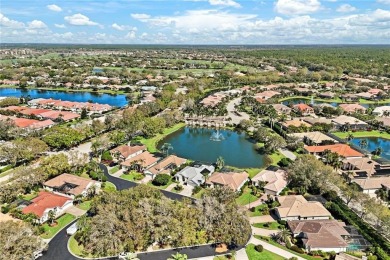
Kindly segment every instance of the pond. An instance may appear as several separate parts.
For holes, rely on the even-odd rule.
[[[292,105],[303,103],[308,104],[312,104],[316,105],[317,104],[321,104],[326,103],[332,105],[334,107],[335,107],[339,104],[336,102],[330,102],[318,101],[309,99],[299,98],[293,98],[286,100],[282,102],[285,105],[294,104]]]
[[[381,147],[383,152],[382,153],[380,156],[382,158],[390,160],[390,140],[382,138],[374,137],[368,137],[364,138],[355,138],[352,140],[351,141],[355,146],[360,147],[359,145],[360,141],[364,139],[367,140],[367,144],[368,144],[366,148],[363,148],[369,152],[371,152],[376,149],[376,148]]]
[[[164,143],[170,143],[174,149],[169,152],[185,158],[203,162],[214,163],[220,155],[223,157],[226,165],[242,168],[257,168],[263,166],[263,155],[259,154],[255,149],[255,143],[244,133],[239,133],[234,131],[224,130],[219,130],[219,134],[221,135],[223,140],[219,141],[211,141],[213,134],[216,139],[216,130],[205,128],[197,128],[185,127],[164,138],[158,145],[159,149]]]
[[[50,98],[67,101],[82,102],[87,102],[91,100],[94,103],[104,104],[108,104],[112,106],[122,107],[128,104],[125,95],[117,95],[105,94],[90,92],[71,92],[48,90],[31,89],[13,88],[0,88],[0,96],[7,97],[12,96],[14,97],[29,96],[33,99],[38,98]]]

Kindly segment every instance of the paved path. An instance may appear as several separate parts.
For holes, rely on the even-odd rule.
[[[12,173],[9,174],[5,176],[1,177],[0,178],[0,183],[5,182],[6,182],[12,177]],[[11,170],[13,169],[9,170],[9,171],[13,171]]]
[[[286,149],[283,149],[279,148],[278,151],[286,157],[294,161],[296,159],[296,155],[290,151]]]
[[[273,235],[278,233],[278,230],[270,230],[261,228],[257,228],[252,226],[252,231],[253,235],[258,235],[271,237]]]
[[[256,223],[261,223],[272,222],[276,222],[276,221],[272,216],[268,215],[266,215],[262,216],[250,217],[250,222],[251,224]]]
[[[250,117],[247,113],[243,112],[239,112],[239,114],[237,114],[235,113],[236,109],[234,107],[239,104],[241,103],[241,96],[230,101],[227,105],[228,117],[229,117],[233,120],[229,122],[235,124],[239,124],[241,120],[246,119],[244,120],[249,120],[250,118]]]
[[[252,202],[248,204],[244,205],[244,207],[246,207],[248,209],[258,206],[264,203],[265,200],[267,200],[267,195],[264,194],[264,195],[254,202]]]
[[[86,212],[86,210],[82,210],[82,209],[76,207],[76,206],[72,206],[68,208],[65,212],[75,216],[78,217],[79,217],[85,214]]]
[[[257,239],[254,237],[252,237],[249,242],[255,245],[257,245],[261,244],[263,247],[265,249],[281,256],[287,258],[295,257],[299,260],[304,260],[304,258],[300,257],[285,250],[268,243],[264,241]]]

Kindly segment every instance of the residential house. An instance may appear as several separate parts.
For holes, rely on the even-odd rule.
[[[375,98],[375,95],[367,92],[364,92],[356,94],[357,97],[368,100],[371,100]]]
[[[301,113],[303,115],[310,115],[315,114],[314,109],[310,106],[306,104],[302,103],[301,104],[297,104],[293,106],[293,109],[297,112]]]
[[[368,128],[368,124],[365,122],[354,117],[343,115],[341,115],[337,117],[332,119],[332,123],[334,124],[337,129],[342,130],[365,130]]]
[[[178,168],[185,163],[186,163],[187,159],[181,158],[175,155],[170,155],[163,159],[153,166],[143,172],[147,175],[150,175],[153,179],[158,174],[170,174],[174,169]]]
[[[267,100],[281,94],[280,92],[269,90],[270,91],[266,91],[259,93],[255,94],[255,98],[261,98],[259,99]]]
[[[332,92],[324,92],[320,93],[317,95],[321,98],[332,99],[334,98],[336,94]]]
[[[283,114],[288,115],[290,114],[292,109],[289,107],[283,104],[273,104],[272,106],[276,111],[278,115],[282,115]]]
[[[345,223],[334,220],[296,220],[292,221],[288,221],[287,224],[294,237],[302,240],[305,250],[309,252],[314,251],[320,250],[326,252],[334,252],[338,253],[347,251],[348,245],[346,238],[350,235],[348,231],[344,229]]]
[[[376,191],[382,188],[389,187],[390,187],[390,176],[387,176],[383,177],[376,177],[361,179],[353,179],[353,183],[354,182],[361,188],[362,192],[368,194],[372,194],[374,195]]]
[[[281,205],[275,209],[277,217],[282,220],[311,220],[328,219],[331,217],[331,213],[319,202],[315,201],[308,201],[301,195],[290,195],[286,196],[280,196],[276,198]]]
[[[126,160],[136,156],[142,153],[142,152],[146,151],[146,146],[144,145],[137,145],[131,146],[130,144],[128,145],[121,145],[111,150],[110,151],[111,157],[112,155],[114,161],[117,161],[122,162]]]
[[[350,178],[360,178],[379,177],[390,176],[390,164],[382,160],[374,160],[368,157],[364,157],[362,158],[347,158],[343,160],[343,164],[341,168],[345,174],[350,173]]]
[[[215,171],[215,167],[211,165],[196,165],[192,166],[188,166],[183,169],[177,173],[174,176],[176,180],[177,181],[186,185],[194,187],[199,186],[205,183],[206,178],[210,176]]]
[[[135,169],[139,172],[142,172],[156,164],[156,163],[161,159],[153,154],[152,154],[147,151],[145,151],[137,155],[130,157],[120,164],[122,168],[126,171],[129,171]]]
[[[248,180],[249,176],[249,174],[245,172],[238,173],[236,172],[215,172],[206,180],[206,184],[211,187],[218,186],[225,186],[230,188],[234,190],[235,191],[240,191],[241,189]]]
[[[359,96],[358,96],[355,94],[344,94],[346,95],[342,95],[341,97],[344,101],[349,102],[355,102],[359,101]]]
[[[378,106],[380,107],[376,107],[373,111],[373,115],[374,114],[381,117],[384,116],[389,117],[390,115],[390,106]]]
[[[317,124],[328,124],[328,125],[332,124],[332,120],[324,117],[303,117],[305,118],[300,118],[304,121],[312,125]]]
[[[294,133],[289,135],[296,137],[301,140],[305,143],[309,145],[317,145],[334,143],[338,143],[338,141],[321,132],[317,131],[313,131],[315,132]]]
[[[73,198],[78,195],[82,195],[83,197],[87,196],[89,189],[95,187],[95,192],[99,192],[101,185],[99,182],[89,179],[70,174],[62,174],[58,176],[45,182],[43,185],[45,189],[58,193],[64,194]]]
[[[73,201],[71,198],[52,193],[45,191],[41,191],[37,197],[31,200],[31,204],[30,204],[22,209],[22,213],[26,214],[31,213],[35,214],[38,218],[38,223],[42,224],[48,220],[50,211],[53,211],[55,215],[55,218],[57,218],[65,213],[66,209],[67,209],[73,205]]]
[[[312,125],[306,122],[301,119],[294,118],[296,119],[289,120],[281,123],[281,126],[286,129],[287,129],[291,126],[298,127],[304,126],[305,127],[311,127]]]
[[[355,150],[348,145],[346,144],[342,144],[338,143],[338,144],[327,145],[315,146],[304,146],[304,150],[309,153],[312,154],[319,156],[324,156],[322,155],[326,152],[324,151],[330,151],[334,153],[336,153],[341,157],[345,158],[356,157],[362,157],[365,155]]]
[[[266,169],[261,171],[255,176],[251,179],[252,184],[257,186],[261,183],[265,183],[264,188],[263,187],[265,194],[276,196],[287,186],[286,173],[285,171],[276,167],[269,167]]]
[[[365,113],[367,109],[359,104],[340,104],[339,106],[343,111],[344,112],[348,114],[355,113]]]
[[[367,91],[367,92],[375,96],[376,98],[379,94],[380,96],[383,92],[384,94],[383,90],[375,88],[373,88]]]

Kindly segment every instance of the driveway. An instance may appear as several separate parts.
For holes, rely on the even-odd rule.
[[[241,96],[230,101],[227,105],[228,117],[230,117],[232,120],[229,122],[235,124],[239,124],[241,120],[246,119],[244,120],[249,120],[250,118],[250,117],[247,113],[243,112],[239,112],[239,114],[236,113],[235,105],[237,105],[241,103]]]
[[[182,185],[183,189],[180,193],[181,195],[191,197],[193,189],[193,187],[188,185]]]
[[[80,209],[73,205],[74,206],[69,207],[65,212],[69,214],[73,215],[77,217],[79,217],[85,214],[87,212],[84,210]]]
[[[282,148],[278,149],[278,151],[286,157],[294,161],[296,159],[296,155],[290,151],[286,149],[280,149]]]
[[[263,215],[265,216],[260,216],[252,217],[250,218],[250,222],[251,224],[256,223],[263,223],[272,222],[276,222],[276,220],[270,215]]]

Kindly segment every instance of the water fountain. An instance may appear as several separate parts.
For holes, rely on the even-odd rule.
[[[221,141],[225,139],[223,135],[222,136],[222,132],[221,134],[217,128],[216,132],[215,132],[211,135],[210,140],[215,141]]]

